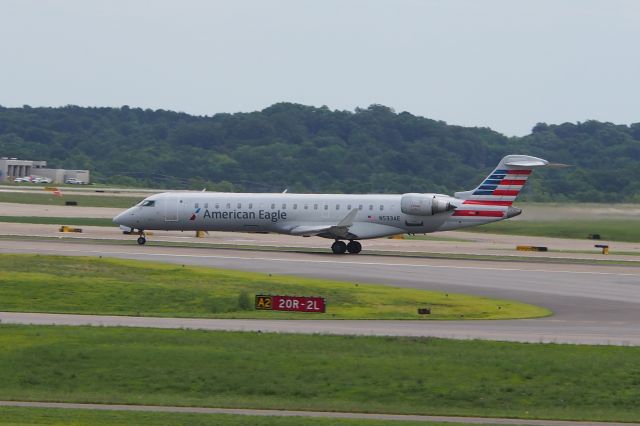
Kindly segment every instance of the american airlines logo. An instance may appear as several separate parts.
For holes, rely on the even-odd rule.
[[[197,208],[192,215],[189,220],[192,221],[194,221],[196,219],[197,215],[200,211],[202,209],[198,208]]]

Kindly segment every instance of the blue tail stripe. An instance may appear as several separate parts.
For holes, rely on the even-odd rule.
[[[486,179],[483,183],[483,185],[499,185],[501,181],[500,179]]]
[[[505,178],[506,174],[493,174],[487,179],[499,179],[501,180]]]
[[[477,189],[484,190],[495,190],[497,187],[497,185],[482,185]]]
[[[492,195],[493,193],[493,191],[491,190],[477,190],[473,192],[473,195]]]

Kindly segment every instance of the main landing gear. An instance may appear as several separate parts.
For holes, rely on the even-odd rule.
[[[361,252],[362,248],[361,244],[357,241],[350,241],[347,245],[344,241],[337,240],[332,244],[331,248],[334,254],[343,254],[347,252],[351,254],[356,254]]]
[[[140,230],[138,234],[139,236],[137,240],[137,243],[140,245],[144,245],[146,242],[146,238],[145,234],[143,230]]]

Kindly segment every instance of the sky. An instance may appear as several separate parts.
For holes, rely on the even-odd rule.
[[[488,127],[510,136],[528,134],[537,122],[555,123],[598,120],[624,124],[640,122],[640,1],[628,0],[488,0],[230,0],[226,1],[172,0],[120,0],[98,1],[76,0],[0,0],[0,106],[122,106],[174,110],[199,115],[260,110],[279,101],[348,110],[375,104],[458,125]]]

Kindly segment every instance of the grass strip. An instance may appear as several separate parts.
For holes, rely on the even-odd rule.
[[[535,236],[580,239],[586,240],[590,234],[599,234],[603,241],[640,242],[640,220],[573,220],[528,221],[522,220],[502,221],[466,229],[466,231],[480,233]]]
[[[79,195],[71,193],[65,193],[63,189],[63,197],[56,197],[49,191],[42,191],[41,193],[21,192],[0,192],[0,202],[7,203],[35,204],[42,205],[57,205],[64,206],[66,201],[76,201],[80,207],[100,207],[125,208],[131,207],[143,199],[145,197],[117,196]]]
[[[60,256],[1,254],[0,259],[0,310],[7,311],[182,317],[231,318],[380,319],[500,319],[537,317],[551,314],[547,309],[517,302],[465,295],[365,284],[256,273],[131,260]],[[276,294],[325,297],[328,312],[311,314],[254,310],[253,303],[255,294]],[[431,315],[418,315],[417,308],[431,307]]]
[[[310,426],[454,426],[472,426],[468,423],[453,423],[373,420],[326,418],[277,416],[257,416],[218,414],[171,413],[72,409],[56,409],[12,407],[0,407],[0,426],[27,425],[68,426],[128,426],[132,425],[145,426],[244,426],[248,425],[257,426],[298,426],[302,424]]]
[[[326,336],[117,328],[1,325],[0,330],[0,400],[19,400],[197,406],[438,415],[632,421],[640,421],[640,347],[590,346],[464,341],[425,338]]]
[[[43,217],[21,216],[0,216],[0,222],[13,223],[40,224],[65,225],[76,226],[91,226],[114,227],[119,226],[113,223],[112,218],[92,218],[70,217]]]

